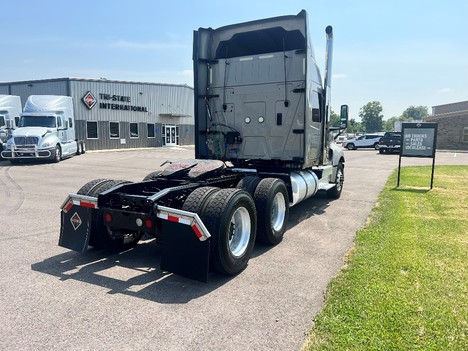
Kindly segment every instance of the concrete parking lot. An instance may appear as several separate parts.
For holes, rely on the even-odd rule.
[[[12,166],[6,161],[0,161],[0,350],[100,350],[104,349],[147,350],[298,350],[304,341],[314,316],[322,307],[327,284],[340,271],[346,254],[352,246],[356,231],[364,225],[388,176],[398,166],[398,155],[380,155],[374,150],[345,151],[346,162],[344,191],[340,200],[331,201],[322,196],[312,198],[292,208],[290,214],[289,228],[282,243],[275,247],[257,246],[246,270],[236,277],[228,277],[212,274],[208,283],[202,283],[159,271],[160,250],[154,241],[143,241],[133,250],[118,254],[95,250],[80,254],[57,246],[60,226],[60,207],[69,192],[75,192],[87,181],[97,178],[125,179],[138,182],[165,161],[193,158],[193,147],[175,147],[127,151],[91,152],[55,164],[43,163],[30,163]],[[435,164],[468,164],[468,153],[438,152]],[[403,158],[402,165],[431,165],[431,159]],[[436,172],[434,185],[438,186]]]

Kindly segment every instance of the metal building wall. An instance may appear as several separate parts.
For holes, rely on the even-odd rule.
[[[185,145],[194,144],[194,89],[185,85],[175,85],[90,79],[60,78],[47,80],[0,83],[0,93],[17,95],[21,97],[23,105],[30,95],[67,95],[73,98],[77,137],[79,139],[85,140],[88,150],[129,148],[162,146],[162,125],[175,125],[179,127],[179,145]],[[106,104],[137,106],[145,108],[145,112],[137,111],[101,108],[101,103]],[[86,128],[86,121],[95,121],[98,125],[98,139],[87,139]],[[111,139],[109,122],[120,122],[120,137],[116,139]],[[82,99],[90,91],[96,100],[96,104],[90,109],[83,103]],[[130,138],[130,123],[138,123],[139,138]],[[155,124],[155,138],[148,138],[147,124]],[[131,101],[113,101],[107,98],[115,95],[125,97]]]
[[[12,95],[16,95],[21,97],[23,108],[27,98],[31,95],[63,95],[70,96],[69,85],[69,81],[66,77],[62,79],[56,79],[36,81],[27,81],[8,83],[0,83],[0,90],[6,94]]]
[[[75,118],[80,125],[86,125],[86,121],[98,121],[98,139],[86,139],[86,132],[84,128],[80,128],[80,138],[87,140],[87,147],[91,150],[162,146],[161,129],[161,124],[174,124],[184,128],[184,134],[189,128],[189,135],[180,136],[180,143],[189,144],[194,142],[194,116],[193,89],[185,85],[173,85],[96,80],[71,79],[71,94],[74,102]],[[146,112],[102,108],[100,104],[110,104],[136,106],[145,108]],[[110,138],[109,122],[120,122],[120,139],[114,139]],[[90,109],[83,103],[82,99],[89,91],[96,99],[96,105]],[[138,139],[130,138],[130,123],[138,123],[139,135]],[[155,138],[148,138],[147,123],[155,124]],[[129,98],[130,102],[113,101],[110,97],[115,96]]]

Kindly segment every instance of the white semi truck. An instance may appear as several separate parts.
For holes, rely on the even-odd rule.
[[[161,245],[161,269],[202,281],[208,280],[210,270],[233,276],[246,268],[256,240],[273,246],[281,242],[287,227],[289,208],[321,191],[331,198],[339,198],[343,189],[345,160],[341,148],[333,142],[329,124],[332,41],[332,28],[327,26],[327,61],[323,83],[316,63],[308,32],[307,14],[302,10],[297,16],[284,16],[231,25],[217,29],[201,28],[194,33],[195,142],[195,159],[170,163],[164,170],[151,172],[140,182],[105,179],[92,180],[64,200],[61,213],[60,246],[82,252],[91,247],[120,251],[134,247],[144,234],[155,237]],[[341,129],[346,128],[348,117],[347,105],[341,107]]]
[[[19,119],[22,109],[20,96],[8,95],[0,95],[0,158],[6,142],[10,138],[15,127]]]
[[[20,116],[19,122],[11,137],[7,142],[2,153],[2,157],[8,159],[13,163],[26,159],[48,159],[54,162],[58,162],[64,158],[75,155],[79,155],[85,152],[85,143],[76,139],[72,98],[67,96],[45,95],[31,95],[26,101],[23,112]]]

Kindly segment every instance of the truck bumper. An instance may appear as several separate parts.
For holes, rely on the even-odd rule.
[[[39,149],[33,145],[26,147],[15,147],[9,150],[3,151],[1,154],[2,157],[6,159],[27,159],[46,158],[50,158],[52,154],[53,149]]]

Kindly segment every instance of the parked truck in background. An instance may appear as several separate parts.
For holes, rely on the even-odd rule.
[[[64,158],[85,153],[85,143],[76,139],[72,98],[67,96],[45,95],[31,95],[26,101],[23,112],[20,116],[19,122],[11,137],[6,144],[2,156],[14,163],[26,159],[48,159],[54,162],[58,162]]]
[[[379,152],[380,154],[393,152],[400,152],[401,142],[401,132],[385,132],[384,136],[380,139],[379,144]]]
[[[22,110],[21,102],[21,98],[19,96],[9,95],[0,95],[0,160],[1,158],[1,153],[4,149],[4,145],[11,136],[14,129],[19,120],[20,115]]]
[[[332,42],[333,35],[331,26],[326,28],[327,50],[324,83],[317,67],[308,32],[307,14],[303,10],[297,16],[284,16],[231,25],[216,29],[202,28],[194,32],[193,49],[195,105],[195,159],[171,163],[163,170],[150,173],[140,182],[134,183],[122,180],[98,179],[88,182],[75,193],[68,195],[62,206],[59,246],[83,252],[90,246],[119,251],[132,248],[144,234],[155,237],[161,245],[161,269],[202,281],[207,281],[210,267],[221,274],[234,275],[246,268],[256,240],[273,246],[282,241],[287,225],[289,208],[323,190],[331,198],[339,198],[343,189],[345,160],[341,148],[334,143],[329,125]],[[341,128],[346,128],[348,117],[347,105],[341,107]]]

